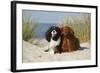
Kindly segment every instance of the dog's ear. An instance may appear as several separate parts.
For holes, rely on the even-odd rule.
[[[61,34],[62,36],[63,27],[60,28]]]
[[[51,36],[51,28],[49,28],[45,34],[45,37],[48,42],[50,42]]]
[[[67,27],[67,31],[68,30],[70,35],[74,35],[74,32],[72,28],[71,27]]]
[[[70,34],[74,35],[74,31],[70,28]]]

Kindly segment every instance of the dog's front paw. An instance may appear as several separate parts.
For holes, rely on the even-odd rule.
[[[50,51],[49,50],[48,48],[47,50],[43,50],[46,52]]]
[[[49,50],[49,53],[53,55],[54,54],[54,50]]]

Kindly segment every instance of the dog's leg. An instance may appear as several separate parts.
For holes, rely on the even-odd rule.
[[[68,48],[68,52],[71,52],[72,51],[71,44],[69,39],[67,39]],[[72,46],[73,46],[73,45],[72,44]]]
[[[49,50],[49,45],[48,48],[45,50],[43,51],[48,52]]]
[[[45,52],[49,52],[50,54],[54,54],[55,53],[53,49],[49,49],[45,50]]]
[[[55,53],[60,53],[61,55],[62,51],[62,50],[60,46],[56,46],[56,50]]]
[[[45,50],[45,52],[49,52],[50,54],[54,54],[55,53],[54,50],[49,48],[50,49]]]
[[[54,54],[54,50],[51,48],[50,47],[49,52],[50,54]]]
[[[48,45],[48,49],[45,50],[45,52],[49,52],[50,54],[54,54],[55,52],[54,53],[54,48],[53,47],[49,47]]]

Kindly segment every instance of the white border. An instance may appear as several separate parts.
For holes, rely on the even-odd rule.
[[[74,66],[78,66],[91,65],[95,65],[96,50],[95,46],[96,48],[95,42],[96,44],[95,40],[96,36],[95,38],[96,30],[95,32],[96,27],[96,23],[95,18],[96,20],[96,13],[95,15],[96,11],[95,13],[96,10],[92,8],[91,9],[89,8],[69,7],[65,6],[67,7],[52,6],[38,5],[33,5],[21,4],[17,4],[17,13],[16,11],[17,15],[17,19],[16,24],[17,22],[16,26],[17,24],[17,37],[16,35],[17,42],[17,46],[16,51],[17,49],[16,53],[17,51],[17,57],[16,55],[17,59],[17,62],[16,60],[17,64],[17,70],[24,69],[30,69],[45,68],[60,67],[64,67],[68,66],[66,67]],[[60,62],[51,62],[35,63],[22,63],[22,9],[33,10],[39,10],[54,11],[73,12],[78,12],[91,13],[91,33],[92,31],[91,36],[91,60],[74,61],[66,61],[68,62],[64,61],[59,63]]]

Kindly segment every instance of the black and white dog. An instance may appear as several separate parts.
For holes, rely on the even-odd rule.
[[[61,33],[60,28],[56,26],[53,26],[49,28],[45,34],[45,37],[48,42],[49,42],[48,47],[48,49],[44,51],[46,52],[50,52],[50,54],[54,54],[58,51],[60,50],[59,47],[59,46],[61,39],[61,35],[60,37]]]

